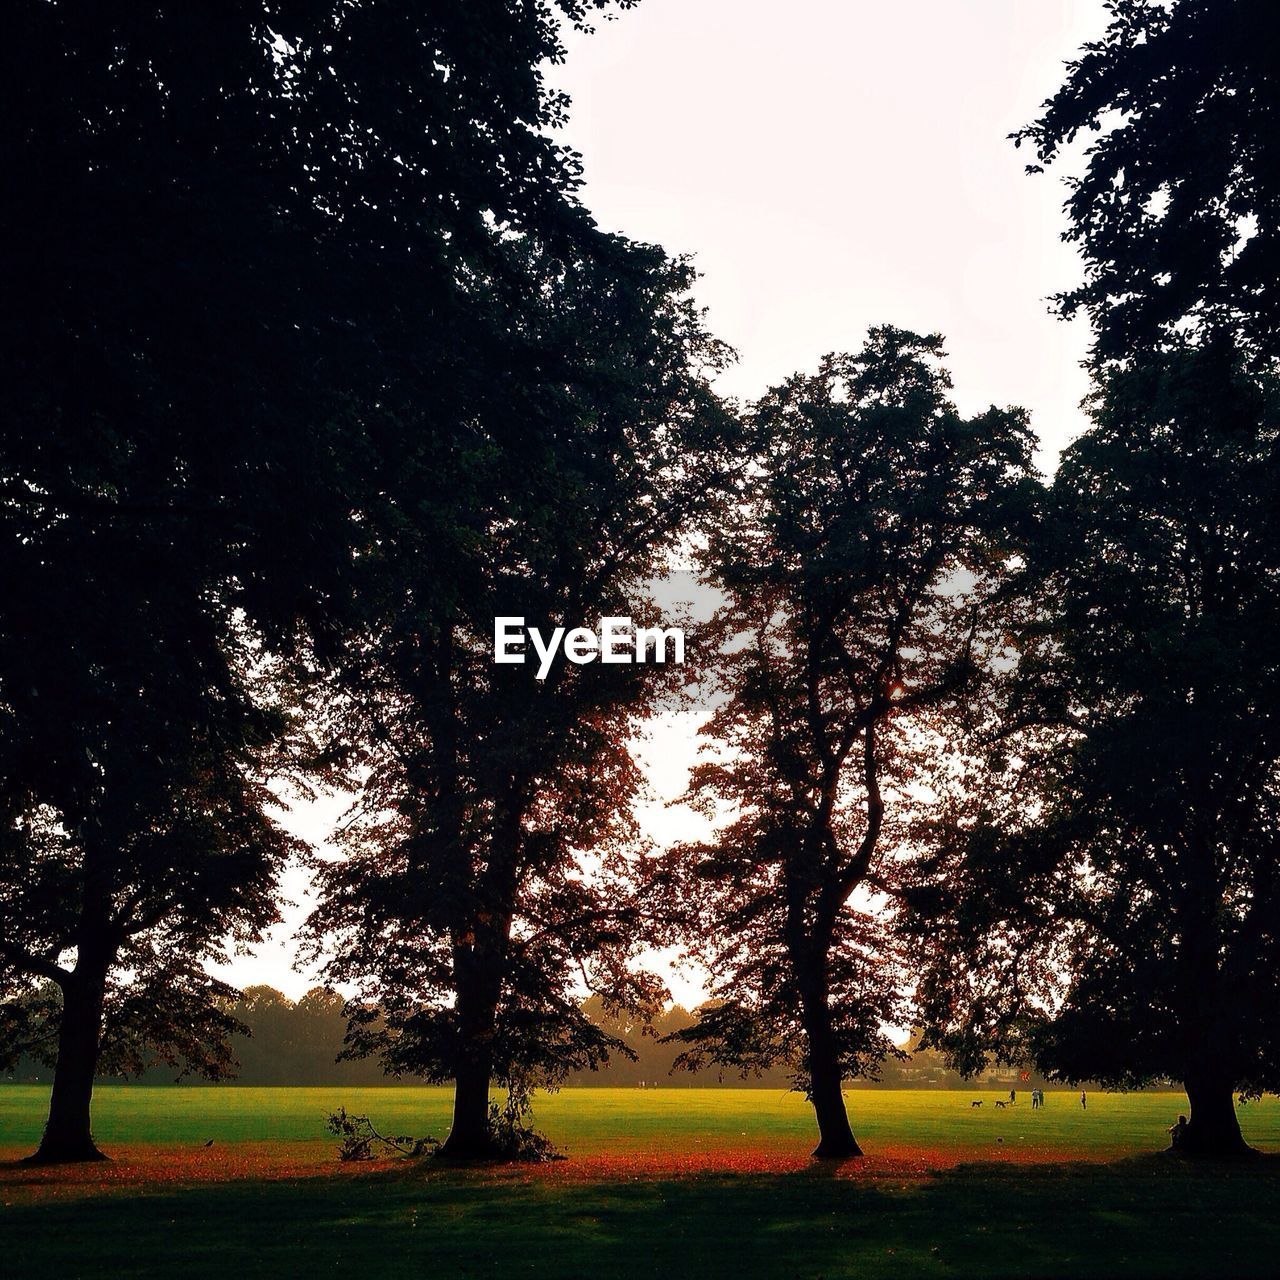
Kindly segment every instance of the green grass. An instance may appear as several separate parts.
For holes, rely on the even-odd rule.
[[[301,1183],[225,1184],[187,1192],[22,1206],[5,1210],[6,1256],[22,1259],[17,1275],[37,1280],[55,1277],[179,1276],[193,1280],[314,1277],[526,1277],[585,1280],[611,1276],[813,1278],[1071,1276],[1274,1276],[1276,1271],[1280,1177],[1211,1176],[1202,1170],[1067,1169],[956,1172],[900,1186],[842,1181],[820,1173],[735,1179],[708,1177],[623,1183],[497,1182],[474,1175],[392,1176]]]
[[[444,1088],[274,1088],[101,1086],[96,1092],[94,1132],[102,1145],[130,1143],[170,1146],[250,1141],[291,1142],[324,1139],[324,1116],[338,1106],[369,1115],[381,1130],[443,1137],[448,1127],[451,1092]],[[855,1132],[869,1151],[882,1142],[930,1146],[944,1151],[1004,1141],[1060,1151],[1064,1159],[1101,1153],[1127,1154],[1155,1150],[1165,1144],[1165,1131],[1187,1104],[1182,1094],[1091,1094],[1087,1111],[1080,1109],[1077,1092],[1051,1092],[1045,1110],[1032,1112],[1028,1093],[1007,1112],[994,1108],[995,1093],[856,1090],[846,1096]],[[753,1145],[802,1150],[814,1140],[812,1112],[799,1095],[763,1089],[572,1089],[537,1099],[535,1122],[570,1153],[698,1149]],[[0,1085],[0,1151],[36,1143],[43,1122],[48,1090],[40,1086]],[[1280,1100],[1269,1098],[1240,1110],[1246,1137],[1261,1147],[1280,1148]],[[983,1097],[981,1110],[969,1105]]]
[[[1009,1113],[968,1107],[974,1095],[942,1092],[850,1092],[855,1128],[872,1160],[854,1177],[798,1161],[797,1172],[640,1177],[626,1173],[628,1152],[758,1150],[800,1156],[813,1144],[812,1123],[802,1100],[766,1090],[573,1090],[538,1101],[538,1122],[573,1156],[619,1155],[618,1173],[582,1179],[566,1164],[550,1172],[473,1172],[405,1163],[360,1173],[313,1163],[311,1176],[246,1173],[224,1181],[173,1185],[46,1183],[12,1167],[0,1170],[0,1256],[26,1280],[170,1276],[247,1280],[356,1274],[363,1280],[399,1277],[525,1277],[568,1280],[613,1276],[805,1278],[1072,1276],[1273,1276],[1280,1265],[1280,1159],[1240,1168],[1190,1167],[1150,1154],[1184,1101],[1177,1095],[1092,1095],[1087,1113],[1067,1094],[1051,1094],[1045,1112],[1031,1113],[1028,1100]],[[94,1127],[101,1143],[126,1155],[112,1173],[126,1173],[129,1152],[152,1146],[183,1152],[214,1137],[218,1153],[265,1142],[327,1162],[322,1115],[339,1103],[397,1131],[442,1133],[447,1121],[447,1090],[114,1088],[100,1089]],[[0,1086],[0,1147],[10,1158],[31,1145],[40,1130],[44,1090]],[[971,1162],[921,1175],[875,1160],[905,1145],[963,1154]],[[1280,1145],[1280,1103],[1270,1100],[1241,1111],[1247,1137],[1265,1148]]]

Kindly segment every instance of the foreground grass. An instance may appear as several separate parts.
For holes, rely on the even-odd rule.
[[[794,1174],[580,1183],[452,1172],[389,1172],[303,1181],[233,1182],[168,1193],[23,1203],[4,1209],[0,1222],[5,1254],[31,1279],[180,1276],[191,1280],[357,1274],[366,1277],[522,1277],[593,1280],[601,1276],[805,1278],[935,1276],[1274,1276],[1280,1237],[1280,1178],[1270,1167],[1247,1172],[1176,1168],[1154,1158],[1120,1166],[967,1167],[921,1180],[842,1179],[822,1170]]]
[[[97,1113],[98,1138],[121,1158],[73,1176],[0,1167],[0,1255],[31,1279],[113,1277],[308,1277],[355,1272],[364,1280],[414,1276],[592,1278],[604,1275],[797,1278],[940,1276],[1273,1276],[1280,1249],[1280,1159],[1241,1168],[1202,1168],[1132,1152],[1157,1146],[1180,1100],[1170,1095],[1097,1096],[1083,1113],[1066,1095],[1051,1095],[1046,1111],[972,1109],[965,1093],[854,1093],[849,1100],[870,1159],[831,1169],[806,1162],[812,1124],[800,1100],[758,1090],[576,1090],[539,1102],[539,1122],[577,1158],[548,1168],[466,1172],[428,1163],[338,1168],[320,1135],[323,1113],[335,1105],[366,1111],[387,1128],[442,1133],[449,1097],[441,1090],[103,1089]],[[0,1149],[12,1159],[38,1132],[43,1091],[0,1087]],[[1242,1113],[1249,1138],[1267,1147],[1280,1139],[1280,1105],[1269,1101]],[[643,1157],[682,1152],[705,1156],[704,1171],[680,1177],[644,1165]],[[740,1168],[743,1152],[782,1159],[733,1176],[711,1171],[718,1161]],[[924,1151],[939,1157],[923,1163],[903,1156]]]

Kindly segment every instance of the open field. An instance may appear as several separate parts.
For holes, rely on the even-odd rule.
[[[993,1106],[1000,1093],[932,1090],[851,1090],[845,1095],[854,1130],[871,1155],[880,1144],[910,1144],[969,1157],[978,1148],[999,1156],[997,1138],[1020,1150],[1067,1158],[1120,1156],[1157,1150],[1166,1143],[1165,1131],[1187,1104],[1182,1093],[1090,1094],[1087,1111],[1080,1108],[1077,1091],[1049,1092],[1045,1109],[1033,1112],[1028,1093],[1020,1092],[1017,1106],[1001,1112]],[[207,1142],[320,1142],[329,1150],[323,1117],[338,1106],[369,1115],[382,1131],[445,1136],[452,1095],[448,1088],[327,1088],[153,1087],[104,1085],[95,1094],[94,1132],[106,1148],[123,1143],[183,1147]],[[691,1152],[743,1148],[804,1156],[816,1140],[811,1110],[799,1094],[763,1089],[599,1089],[571,1089],[537,1099],[535,1123],[571,1155]],[[0,1158],[8,1159],[37,1143],[48,1099],[43,1086],[0,1085]],[[1246,1136],[1258,1146],[1280,1150],[1280,1099],[1268,1098],[1240,1109]]]
[[[449,1091],[434,1089],[101,1088],[94,1132],[115,1159],[110,1165],[31,1171],[10,1163],[38,1138],[45,1090],[0,1085],[0,1257],[18,1261],[23,1277],[188,1276],[311,1276],[358,1271],[365,1276],[706,1276],[1156,1276],[1275,1275],[1280,1240],[1280,1159],[1235,1169],[1188,1167],[1151,1154],[1184,1101],[1180,1095],[1092,1095],[1083,1113],[1073,1093],[1050,1094],[1045,1111],[993,1109],[994,1093],[851,1091],[848,1102],[868,1159],[833,1168],[808,1161],[813,1124],[801,1098],[763,1090],[572,1090],[538,1101],[537,1121],[571,1158],[545,1167],[468,1171],[398,1161],[339,1167],[322,1119],[335,1106],[369,1114],[382,1131],[444,1134]],[[1263,1149],[1280,1149],[1280,1102],[1269,1100],[1241,1112],[1246,1135]]]

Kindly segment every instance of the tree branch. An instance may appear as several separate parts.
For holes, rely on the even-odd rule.
[[[62,986],[70,975],[57,964],[1,937],[0,938],[0,956],[7,960],[16,967],[34,976],[43,977]]]

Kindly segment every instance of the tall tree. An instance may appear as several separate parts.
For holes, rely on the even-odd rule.
[[[523,233],[571,258],[580,242],[603,261],[610,248],[574,198],[578,163],[549,137],[565,105],[546,88],[541,67],[562,55],[561,27],[608,9],[607,0],[538,0],[525,4],[381,0],[191,6],[162,0],[108,9],[68,0],[19,0],[1,53],[0,360],[0,574],[0,780],[5,878],[0,894],[5,990],[48,979],[62,988],[64,1036],[44,1157],[93,1156],[87,1103],[113,974],[182,971],[235,937],[250,938],[271,916],[270,883],[287,843],[268,816],[259,774],[289,726],[277,680],[306,641],[323,660],[350,630],[375,522],[369,512],[404,457],[448,459],[489,371],[542,306],[543,279],[511,245]]]
[[[989,646],[992,596],[1030,488],[1031,434],[1021,411],[995,409],[966,420],[950,402],[941,341],[886,327],[872,330],[862,352],[825,358],[816,375],[796,375],[755,404],[748,423],[756,472],[742,509],[716,532],[706,558],[711,579],[729,598],[719,620],[725,700],[706,726],[718,757],[694,770],[692,797],[724,821],[711,840],[673,852],[667,868],[675,901],[698,908],[684,923],[693,951],[709,966],[721,1004],[706,1008],[695,1026],[678,1034],[694,1067],[709,1059],[750,1069],[787,1061],[813,1104],[820,1134],[817,1157],[859,1155],[841,1094],[845,1078],[872,1073],[892,1048],[886,1025],[905,1025],[908,986],[892,918],[894,897],[913,880],[915,833],[936,735],[980,694]]]
[[[1092,1078],[1125,1088],[1170,1078],[1183,1082],[1191,1107],[1184,1148],[1188,1154],[1229,1155],[1245,1152],[1232,1098],[1280,1088],[1275,974],[1280,961],[1277,825],[1280,814],[1280,601],[1280,516],[1274,479],[1280,445],[1280,380],[1250,372],[1230,341],[1166,352],[1105,375],[1091,404],[1093,426],[1065,455],[1054,483],[1048,532],[1030,565],[1025,650],[1013,678],[1004,754],[1010,761],[1002,803],[971,827],[952,872],[959,910],[945,930],[934,913],[925,927],[947,949],[928,984],[933,1017],[954,1049],[1015,1045],[1060,1079]],[[978,961],[988,977],[977,991],[955,975]]]
[[[638,850],[630,806],[639,782],[630,744],[673,667],[555,661],[543,679],[535,654],[524,664],[495,664],[495,618],[520,616],[549,636],[553,626],[594,626],[601,617],[649,618],[644,585],[717,489],[733,424],[709,390],[704,376],[719,357],[688,297],[689,271],[652,249],[615,242],[603,254],[556,257],[528,240],[510,245],[537,279],[539,305],[507,339],[505,358],[492,360],[452,456],[423,455],[391,479],[378,527],[378,602],[343,671],[368,772],[345,854],[322,871],[325,898],[313,921],[320,945],[335,950],[330,977],[355,984],[376,1030],[367,1033],[356,1009],[354,1047],[382,1053],[389,1070],[455,1082],[454,1115],[445,1153],[460,1159],[491,1155],[490,1086],[554,1083],[623,1046],[583,1016],[580,985],[618,1005],[654,1011],[661,987],[626,965],[642,939],[627,861]],[[446,520],[440,495],[462,495]]]
[[[245,670],[258,659],[244,635],[233,649],[227,602],[191,573],[190,548],[177,538],[162,548],[151,522],[90,522],[55,517],[21,521],[0,568],[6,611],[22,624],[0,638],[0,808],[0,996],[18,1000],[37,982],[57,987],[58,1040],[49,1118],[37,1158],[46,1162],[98,1158],[90,1130],[90,1092],[102,1057],[136,1064],[142,1040],[166,1057],[218,1074],[230,1061],[221,1044],[231,1025],[221,1010],[228,991],[204,972],[201,961],[225,956],[228,946],[254,940],[276,916],[273,882],[291,843],[268,814],[262,775],[286,735],[287,721],[279,703],[246,686]]]
[[[432,457],[399,472],[385,513],[380,606],[352,651],[343,679],[354,690],[358,737],[374,744],[363,763],[369,772],[345,857],[323,871],[326,899],[313,922],[323,945],[337,947],[330,975],[355,984],[380,1021],[375,1035],[354,1034],[357,1047],[381,1050],[390,1070],[455,1081],[455,1110],[445,1153],[462,1159],[490,1154],[490,1083],[552,1082],[600,1059],[614,1042],[582,1015],[575,980],[617,1002],[653,1006],[659,988],[624,964],[641,937],[621,861],[634,845],[630,804],[639,781],[628,743],[666,681],[664,666],[555,663],[543,679],[533,654],[525,665],[494,663],[495,617],[522,617],[540,627],[593,625],[601,616],[647,617],[643,581],[662,567],[661,550],[681,534],[715,487],[729,420],[706,387],[701,361],[717,356],[687,299],[688,271],[651,250],[613,247],[606,262],[545,260],[543,312],[512,343],[517,368],[489,366],[490,390],[443,475]],[[452,523],[441,527],[439,490],[466,495]]]
[[[1280,36],[1280,10],[1265,0],[1111,0],[1110,23],[1101,40],[1088,44],[1037,121],[1015,136],[1033,145],[1042,166],[1058,161],[1080,134],[1091,138],[1083,174],[1071,184],[1067,238],[1080,246],[1086,266],[1085,282],[1059,299],[1068,312],[1084,307],[1094,323],[1102,359],[1122,357],[1132,350],[1159,344],[1188,326],[1221,330],[1230,326],[1245,346],[1267,356],[1280,354],[1280,93],[1272,55]]]

